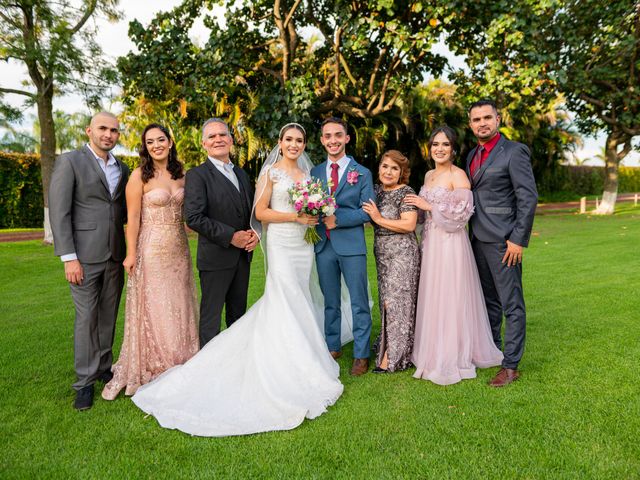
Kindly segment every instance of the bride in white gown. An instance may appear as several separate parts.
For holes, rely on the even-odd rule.
[[[322,311],[314,305],[309,286],[314,260],[313,246],[306,243],[303,237],[307,226],[317,223],[317,217],[297,215],[290,203],[287,190],[297,181],[308,178],[311,165],[305,153],[306,133],[299,124],[286,124],[281,131],[279,144],[266,161],[259,178],[254,207],[255,218],[268,225],[268,239],[265,243],[268,266],[264,294],[234,325],[218,335],[187,363],[171,369],[152,382],[139,388],[132,401],[144,411],[155,416],[161,426],[200,436],[229,436],[295,428],[305,419],[319,416],[340,397],[344,387],[339,380],[339,367],[329,353],[320,327]]]

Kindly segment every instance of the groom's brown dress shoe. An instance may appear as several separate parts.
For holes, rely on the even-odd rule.
[[[342,355],[342,352],[340,351],[330,351],[330,353],[334,360],[335,360],[339,359]]]
[[[490,386],[495,387],[502,387],[507,385],[515,381],[520,377],[519,373],[516,369],[502,368],[497,374],[489,383]]]
[[[369,358],[355,358],[351,369],[350,374],[354,376],[359,376],[364,374],[368,371],[369,365]]]

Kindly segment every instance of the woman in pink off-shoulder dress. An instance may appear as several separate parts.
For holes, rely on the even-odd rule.
[[[414,377],[426,379],[440,385],[448,385],[476,376],[476,367],[485,368],[501,365],[503,355],[493,341],[477,268],[465,226],[473,213],[473,199],[466,173],[454,165],[456,133],[446,125],[433,131],[429,141],[429,153],[437,167],[427,173],[424,185],[418,195],[407,196],[405,202],[418,207],[424,222],[421,270],[418,294],[415,333],[412,362],[417,367]]]
[[[175,145],[168,130],[161,125],[151,124],[144,129],[140,154],[142,165],[131,174],[126,190],[128,216],[127,235],[128,251],[123,264],[128,274],[124,338],[118,361],[112,366],[113,377],[103,389],[102,398],[113,401],[124,388],[126,396],[132,396],[140,386],[147,383],[171,367],[185,362],[198,352],[197,309],[191,258],[183,221],[184,177],[183,165],[178,160]]]

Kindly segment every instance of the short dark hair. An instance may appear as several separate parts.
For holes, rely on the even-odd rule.
[[[432,131],[428,141],[428,152],[429,158],[433,160],[431,153],[434,139],[437,134],[442,133],[445,135],[451,144],[452,148],[452,156],[451,160],[453,164],[458,147],[457,142],[457,134],[452,128],[447,125],[441,125]]]
[[[340,118],[336,117],[329,117],[325,119],[324,119],[321,124],[321,133],[324,126],[331,123],[334,123],[342,126],[346,134],[347,132],[348,134],[348,126],[346,122]]]
[[[491,106],[497,115],[499,115],[499,111],[496,104],[494,100],[490,99],[482,99],[475,102],[469,107],[468,112],[469,116],[473,108],[475,108],[485,106]]]

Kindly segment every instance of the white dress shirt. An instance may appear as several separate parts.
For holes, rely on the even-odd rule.
[[[96,154],[93,150],[90,145],[86,145],[93,154],[100,167],[105,174],[111,195],[112,197],[119,182],[121,174],[121,171],[114,156],[108,151],[108,159],[106,163],[103,159]]]
[[[234,166],[232,162],[223,162],[217,159],[211,157],[207,157],[217,169],[227,178],[228,178],[238,191],[240,191],[239,182],[235,173],[233,170]]]
[[[349,157],[345,155],[340,159],[336,162],[339,166],[338,171],[338,175],[339,183],[342,178],[350,161]],[[328,159],[327,161],[326,172],[327,180],[330,180],[332,178],[331,175],[332,170],[331,166],[333,162]],[[336,186],[335,188],[337,188],[337,184]]]

